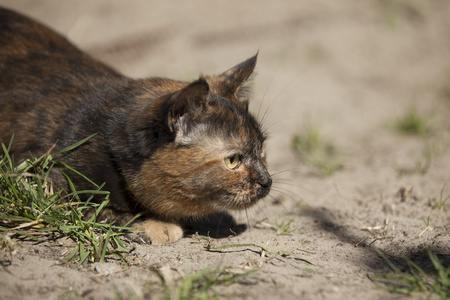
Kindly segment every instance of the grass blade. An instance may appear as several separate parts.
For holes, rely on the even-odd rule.
[[[79,141],[64,149],[52,155],[62,154],[68,152],[69,152],[80,146],[85,143],[92,138],[98,134],[96,133],[84,139]]]

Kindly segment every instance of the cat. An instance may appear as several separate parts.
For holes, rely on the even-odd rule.
[[[97,61],[71,44],[68,40],[39,23],[7,9],[0,9],[0,142],[7,144],[14,134],[11,152],[17,161],[44,154],[55,145],[53,151],[61,150],[91,135],[96,135],[64,157],[64,162],[80,172],[97,184],[105,183],[104,190],[110,191],[110,211],[117,220],[129,218],[139,211],[146,211],[149,215],[133,224],[144,241],[155,245],[174,242],[184,236],[179,220],[230,210],[241,210],[250,207],[270,193],[272,180],[267,168],[265,148],[265,134],[256,118],[249,113],[248,83],[256,65],[257,54],[219,75],[203,76],[191,82],[187,82],[161,78],[131,79]],[[93,188],[89,182],[76,174],[70,173],[77,190]],[[52,182],[59,187],[67,187],[66,178],[57,170],[52,175]]]

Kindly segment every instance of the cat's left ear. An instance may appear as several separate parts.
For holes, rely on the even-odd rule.
[[[258,53],[256,55],[250,58],[228,70],[221,74],[217,78],[218,84],[218,88],[222,94],[227,97],[236,97],[239,99],[245,98],[246,86],[245,84],[248,80],[252,74],[256,65]]]
[[[189,131],[189,127],[201,114],[205,109],[209,92],[209,86],[205,79],[201,78],[199,80],[195,81],[172,96],[172,103],[169,109],[168,122],[169,129],[174,132],[182,129],[184,133]]]

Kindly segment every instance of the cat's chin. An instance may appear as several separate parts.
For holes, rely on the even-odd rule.
[[[187,218],[198,217],[226,211],[239,211],[247,209],[253,206],[263,198],[257,196],[251,197],[240,195],[235,197],[229,197],[218,199],[208,199],[208,200],[199,198],[197,199],[177,199],[177,201],[170,204],[173,204],[168,206],[169,202],[165,201],[163,205],[153,205],[147,206],[148,210],[165,219],[172,220]]]
[[[245,197],[239,196],[225,202],[220,205],[222,208],[226,208],[227,210],[238,211],[247,209],[253,206],[263,198],[264,197]]]

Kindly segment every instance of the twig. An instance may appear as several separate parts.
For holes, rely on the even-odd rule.
[[[39,220],[34,220],[34,221],[22,224],[16,227],[11,229],[12,230],[22,229],[23,228],[33,226],[41,223],[45,220],[41,219],[37,219]]]
[[[264,252],[271,253],[268,249],[262,246],[254,244],[235,244],[231,245],[227,245],[213,248],[207,247],[206,248],[207,251],[216,252],[221,252],[221,250],[229,248],[246,247],[255,247],[259,248]]]

